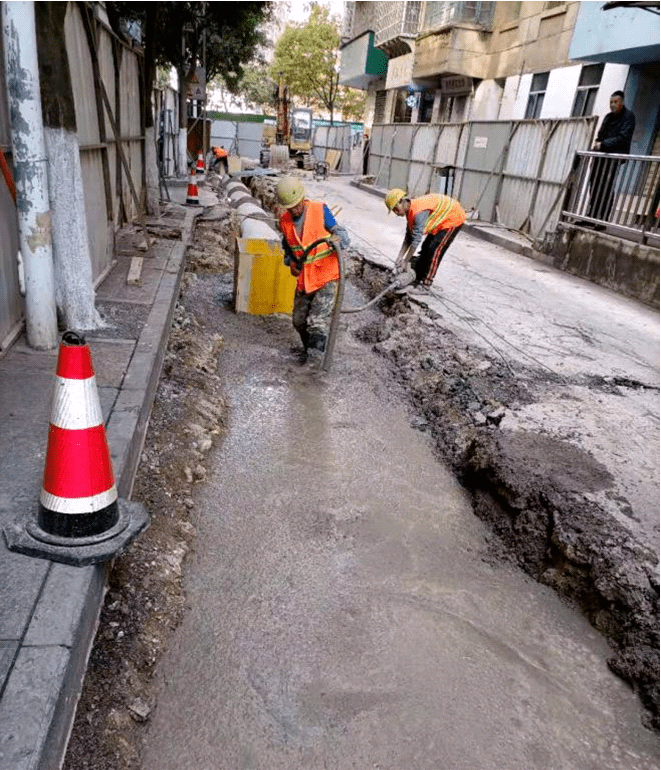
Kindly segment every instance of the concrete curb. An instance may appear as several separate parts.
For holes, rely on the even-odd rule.
[[[52,770],[60,767],[63,762],[106,590],[109,563],[82,568],[50,563],[31,619],[3,694],[0,715],[4,735],[0,737],[0,770]],[[185,253],[190,240],[195,218],[201,209],[186,212],[180,243],[174,248],[161,278],[154,302],[140,336],[107,425],[106,432],[120,496],[130,498],[160,375],[185,262]]]

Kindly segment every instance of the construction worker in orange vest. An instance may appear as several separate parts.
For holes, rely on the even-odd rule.
[[[431,194],[417,198],[410,199],[404,190],[395,187],[386,194],[385,203],[389,211],[407,218],[406,233],[394,267],[397,272],[406,268],[409,261],[416,275],[413,285],[427,289],[431,286],[443,256],[465,222],[466,214],[459,202],[445,195]],[[415,253],[419,245],[419,253]]]
[[[218,147],[214,146],[212,149],[214,156],[213,167],[216,172],[219,172],[221,167],[224,169],[224,173],[227,174],[228,172],[228,153],[224,146]]]
[[[305,197],[305,189],[300,179],[293,177],[284,177],[278,183],[276,193],[280,204],[286,209],[279,221],[285,255],[284,260],[292,275],[297,278],[292,319],[295,328],[299,334],[309,363],[318,364],[323,359],[331,317],[337,295],[339,276],[339,264],[335,250],[327,243],[322,243],[305,256],[305,249],[318,239],[332,236],[342,248],[349,246],[349,239],[345,228],[338,224],[329,208],[322,202],[311,201]]]

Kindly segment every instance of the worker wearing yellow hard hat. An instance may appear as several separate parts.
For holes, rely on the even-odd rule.
[[[301,179],[294,177],[283,177],[279,182],[276,189],[278,201],[285,210],[279,221],[286,263],[297,280],[292,318],[293,324],[300,336],[307,358],[314,363],[319,363],[325,350],[331,315],[337,294],[339,277],[339,263],[334,248],[327,243],[321,243],[306,255],[304,250],[317,240],[333,236],[343,248],[349,246],[349,238],[345,228],[338,224],[326,203],[307,200]]]
[[[416,275],[414,285],[431,286],[441,261],[452,242],[465,222],[465,213],[459,202],[448,196],[436,194],[432,194],[416,198],[409,198],[404,190],[394,187],[386,194],[385,203],[389,211],[399,216],[406,217],[407,225],[404,239],[394,267],[397,271],[406,269],[409,262]],[[419,245],[419,253],[415,253]]]

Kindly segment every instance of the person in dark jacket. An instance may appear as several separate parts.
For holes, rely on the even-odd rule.
[[[591,150],[603,153],[629,154],[635,126],[635,117],[633,112],[624,106],[624,92],[616,91],[610,96],[610,112],[605,116]],[[590,177],[591,198],[588,214],[591,218],[608,221],[614,201],[614,193],[613,189],[619,167],[622,161],[617,159],[599,158],[594,161]],[[596,225],[601,229],[605,226]]]

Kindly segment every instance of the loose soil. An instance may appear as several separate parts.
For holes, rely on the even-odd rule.
[[[475,513],[493,525],[493,558],[508,558],[576,604],[613,643],[612,669],[635,687],[648,711],[645,723],[658,730],[659,688],[658,647],[659,587],[655,555],[634,543],[611,516],[584,496],[591,491],[606,490],[613,484],[609,472],[588,453],[564,441],[540,433],[504,432],[498,427],[508,409],[533,402],[554,383],[551,373],[525,369],[466,347],[436,323],[431,312],[403,297],[382,300],[378,312],[350,317],[349,331],[388,360],[394,380],[410,398],[413,426],[432,434],[439,454],[474,496]],[[154,668],[187,607],[181,583],[185,559],[196,541],[194,487],[206,478],[205,458],[214,443],[222,439],[229,417],[217,368],[224,340],[205,327],[204,308],[192,300],[198,273],[232,274],[231,244],[238,220],[223,203],[207,221],[200,221],[188,257],[170,340],[133,495],[146,505],[153,519],[150,527],[114,565],[64,766],[66,770],[138,770],[143,732],[155,703],[151,684]],[[373,297],[389,280],[385,272],[368,264],[358,250],[348,251],[350,281]],[[607,383],[595,382],[594,387],[608,387]]]
[[[185,611],[185,598],[181,584],[185,558],[194,546],[196,535],[193,488],[206,478],[205,456],[224,433],[228,415],[220,380],[216,373],[224,339],[204,328],[204,314],[188,311],[186,298],[200,273],[230,273],[234,262],[227,248],[237,223],[229,214],[220,221],[198,223],[194,242],[188,250],[186,266],[161,377],[132,497],[144,503],[151,515],[151,526],[111,567],[109,584],[64,765],[65,770],[138,770],[143,729],[155,704],[151,683],[154,668]]]

